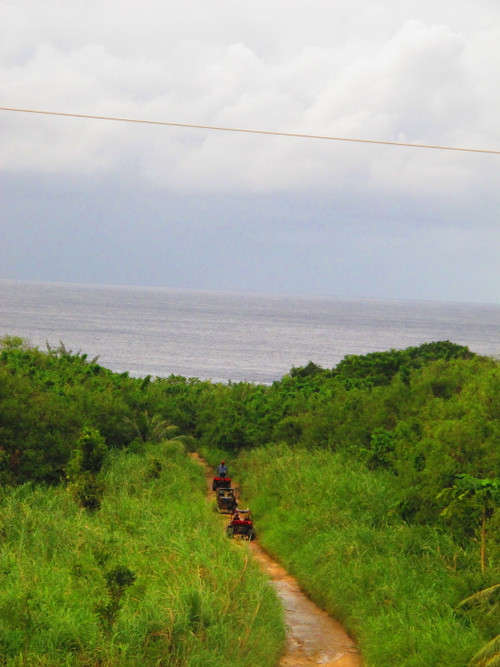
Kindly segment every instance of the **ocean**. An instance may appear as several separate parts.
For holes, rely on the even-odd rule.
[[[32,282],[0,280],[0,336],[11,335],[24,337],[39,348],[56,347],[62,342],[67,350],[88,354],[89,361],[98,356],[98,363],[116,372],[128,371],[134,377],[181,375],[220,382],[241,381],[269,384],[285,375],[292,368],[312,362],[330,369],[346,356],[407,347],[440,340],[466,345],[476,353],[500,357],[500,305],[369,299],[357,299],[203,291],[199,290]]]

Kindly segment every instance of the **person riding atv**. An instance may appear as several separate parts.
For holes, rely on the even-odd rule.
[[[217,476],[221,478],[226,478],[228,475],[228,469],[226,465],[224,460],[222,460],[217,468]]]
[[[216,476],[213,479],[212,486],[212,490],[215,491],[219,488],[231,488],[231,478],[228,477],[228,470],[226,465],[224,461],[222,461],[217,468]]]

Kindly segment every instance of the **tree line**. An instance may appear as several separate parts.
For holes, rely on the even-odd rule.
[[[235,453],[278,442],[347,453],[373,470],[382,468],[391,472],[399,492],[397,511],[404,520],[445,523],[460,540],[472,537],[493,518],[498,509],[500,418],[500,366],[494,359],[476,355],[466,347],[443,341],[400,350],[347,356],[333,369],[324,369],[312,362],[296,368],[270,386],[243,382],[224,384],[172,375],[167,378],[132,378],[127,373],[115,374],[80,352],[68,351],[64,345],[42,351],[19,338],[6,337],[0,341],[0,484],[16,484],[32,481],[55,483],[60,481],[85,428],[96,429],[109,449],[121,449],[180,433],[196,438],[199,445]]]

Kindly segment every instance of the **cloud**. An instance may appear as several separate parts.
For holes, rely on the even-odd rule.
[[[166,121],[396,141],[500,148],[497,121],[500,100],[496,85],[498,32],[492,19],[498,17],[497,6],[490,2],[459,12],[449,0],[440,3],[422,2],[416,17],[412,3],[396,0],[379,5],[366,1],[334,3],[316,0],[305,13],[302,4],[280,0],[273,3],[220,0],[213,7],[195,0],[165,4],[155,0],[139,3],[53,0],[47,3],[26,0],[20,3],[2,2],[1,82],[2,105]],[[2,113],[0,167],[5,171],[47,174],[101,175],[160,190],[193,193],[334,192],[341,198],[403,197],[477,199],[494,184],[490,157],[358,144],[122,124],[108,122]]]

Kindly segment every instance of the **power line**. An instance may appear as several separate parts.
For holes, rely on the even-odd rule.
[[[448,146],[427,144],[387,141],[368,139],[352,138],[298,133],[228,127],[161,121],[119,117],[50,111],[20,108],[0,107],[0,111],[5,111],[46,115],[55,116],[132,123],[207,130],[214,131],[254,134],[311,139],[348,142],[428,149],[488,154],[500,155],[500,150]]]

